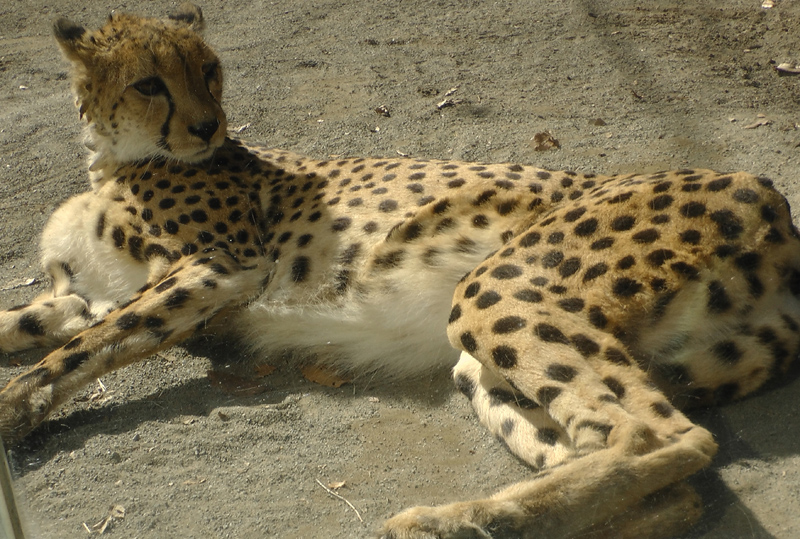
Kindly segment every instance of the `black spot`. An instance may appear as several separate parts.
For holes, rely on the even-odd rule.
[[[539,242],[541,238],[541,234],[537,232],[529,232],[520,238],[518,245],[523,248],[527,248],[531,247],[535,245]]]
[[[293,282],[298,283],[305,281],[310,270],[310,258],[305,256],[298,256],[293,261],[291,265],[291,278]]]
[[[543,299],[543,295],[539,292],[535,290],[529,289],[523,289],[514,293],[513,297],[521,301],[532,303],[540,303]]]
[[[157,292],[161,293],[173,287],[177,282],[177,278],[171,277],[162,282],[153,289]]]
[[[610,347],[605,350],[605,358],[610,362],[615,364],[624,365],[631,365],[630,361],[624,352],[616,348]]]
[[[479,296],[474,305],[479,309],[485,309],[490,307],[498,303],[502,298],[496,291],[489,291],[485,292]]]
[[[466,352],[470,353],[474,353],[477,349],[478,345],[474,337],[471,332],[467,331],[460,336],[460,340],[463,347]]]
[[[503,420],[501,424],[501,433],[503,437],[508,437],[512,433],[516,423],[515,419],[508,418]]]
[[[577,272],[580,268],[581,262],[580,258],[572,257],[563,262],[559,268],[559,273],[562,278],[566,278],[572,275]]]
[[[545,371],[545,375],[551,380],[566,383],[571,382],[577,374],[577,370],[573,367],[561,364],[550,364]]]
[[[641,291],[642,284],[632,278],[623,277],[615,280],[612,288],[612,292],[615,296],[625,298],[631,297]]]
[[[701,234],[698,230],[690,229],[685,231],[680,234],[680,238],[682,242],[690,244],[695,245],[699,244],[701,238]]]
[[[674,252],[668,249],[657,249],[648,254],[645,259],[648,264],[653,267],[659,267],[664,264],[668,260],[674,258],[675,254]]]
[[[401,250],[395,250],[383,255],[379,256],[374,259],[374,265],[382,269],[390,269],[399,266],[405,257],[405,251]]]
[[[800,296],[800,273],[797,269],[793,269],[789,272],[788,279],[788,284],[790,292],[795,296]]]
[[[582,310],[584,306],[584,301],[580,298],[570,298],[559,300],[558,304],[560,308],[567,312],[578,312]]]
[[[708,285],[708,310],[714,313],[719,313],[727,311],[732,305],[731,301],[727,293],[725,288],[720,281],[711,281]]]
[[[710,182],[705,186],[708,191],[716,192],[720,191],[726,188],[730,185],[732,181],[731,177],[727,176],[725,177],[719,178]]]
[[[524,328],[527,324],[526,320],[518,316],[508,316],[499,319],[495,322],[492,328],[492,332],[496,334],[503,334],[512,333]]]
[[[563,260],[564,256],[561,251],[551,251],[542,256],[542,266],[545,268],[553,268],[559,265]]]
[[[764,237],[764,240],[771,243],[777,243],[775,244],[783,243],[784,239],[782,233],[775,228],[772,226]]]
[[[574,233],[578,236],[584,237],[593,234],[596,230],[598,226],[598,220],[592,217],[587,219],[576,225],[574,229]]]
[[[388,213],[393,211],[397,209],[398,205],[397,201],[389,199],[380,202],[378,207],[379,211]]]
[[[548,282],[549,282],[547,278],[542,276],[537,276],[539,277],[535,277],[530,280],[531,284],[535,285],[536,286],[544,286],[548,284]]]
[[[733,199],[739,202],[747,204],[753,204],[758,202],[759,198],[758,194],[754,191],[750,189],[745,188],[741,188],[734,191],[733,195]]]
[[[589,318],[589,322],[596,328],[600,329],[604,329],[608,322],[607,318],[599,306],[591,306],[588,310]]]
[[[659,214],[654,216],[651,218],[651,223],[656,224],[664,224],[670,222],[671,219],[669,215],[663,214]]]
[[[480,290],[481,286],[479,282],[472,282],[465,288],[464,295],[465,298],[471,298],[477,295]]]
[[[139,324],[141,320],[141,316],[131,312],[132,313],[126,313],[122,315],[116,320],[115,324],[119,329],[124,330],[130,330],[135,328]]]
[[[629,255],[619,260],[616,265],[617,269],[621,270],[625,270],[631,267],[636,264],[636,260],[633,256]]]
[[[713,401],[718,404],[723,404],[729,402],[735,398],[739,390],[738,384],[734,383],[725,383],[714,389],[713,396]]]
[[[699,202],[689,202],[680,207],[680,212],[684,217],[689,218],[696,218],[701,216],[705,214],[706,210],[706,206]]]
[[[170,293],[165,301],[165,306],[169,309],[173,309],[182,307],[190,297],[190,293],[187,289],[181,288],[177,288],[172,292]]]
[[[498,367],[506,369],[512,368],[516,366],[518,360],[516,350],[511,347],[502,345],[494,348],[492,351],[492,356],[493,360]],[[462,336],[462,344],[463,342],[463,334]]]
[[[571,337],[572,344],[583,357],[588,357],[597,354],[600,349],[599,345],[592,339],[582,334],[576,334]]]
[[[45,332],[41,322],[34,314],[28,313],[20,317],[18,324],[20,331],[33,336],[39,336],[44,335]]]
[[[538,441],[547,445],[554,446],[558,441],[559,437],[559,433],[556,429],[550,428],[541,428],[537,430],[536,437]]]
[[[169,209],[175,206],[176,202],[175,199],[171,198],[165,198],[161,200],[160,200],[158,205],[162,209]]]
[[[612,246],[614,242],[614,239],[610,237],[604,237],[592,243],[590,247],[593,250],[603,250],[608,248]]]
[[[630,215],[624,216],[619,216],[614,219],[611,224],[611,229],[618,232],[630,230],[634,226],[635,222],[635,217]]]
[[[774,222],[779,216],[778,210],[767,204],[763,204],[761,208],[761,215],[762,219],[770,223]]]
[[[605,385],[611,390],[618,399],[622,399],[624,396],[626,391],[624,386],[618,379],[609,376],[602,380]]]
[[[473,227],[478,228],[485,228],[490,224],[486,216],[481,214],[479,214],[473,217],[472,222]]]
[[[448,323],[452,323],[456,321],[460,318],[462,314],[462,310],[460,306],[461,305],[455,304],[452,309],[449,316]]]
[[[743,355],[737,346],[733,341],[723,341],[714,345],[711,350],[717,359],[724,363],[733,364],[739,361]]]
[[[481,193],[473,202],[473,206],[479,206],[486,203],[498,193],[494,190],[486,190]]]
[[[720,234],[727,239],[736,239],[743,232],[744,228],[740,219],[730,210],[720,210],[710,214],[711,219],[716,223]]]
[[[225,275],[229,274],[229,270],[223,265],[219,263],[214,263],[209,266],[209,269],[216,274],[221,275]]]
[[[672,196],[665,194],[656,197],[650,201],[648,205],[651,210],[657,211],[661,211],[667,208],[671,205],[674,200]]]
[[[685,262],[680,261],[680,262],[671,263],[670,268],[677,273],[690,280],[699,280],[699,271],[696,267]]]
[[[633,234],[632,238],[635,242],[643,244],[647,244],[652,243],[659,239],[660,235],[656,229],[646,229]]]
[[[339,217],[333,221],[331,228],[334,232],[338,232],[343,231],[350,227],[352,220],[348,217]]]
[[[454,380],[456,388],[464,395],[470,400],[472,400],[474,396],[476,387],[473,381],[467,376],[463,374],[459,373]]]
[[[78,368],[82,364],[89,359],[90,355],[87,351],[80,352],[74,353],[65,357],[63,361],[64,365],[64,374],[71,372]]]
[[[599,262],[601,263],[596,264],[588,269],[586,271],[583,275],[583,282],[586,283],[603,275],[608,271],[608,266],[603,262]]]
[[[515,265],[507,264],[502,265],[498,266],[491,271],[491,275],[493,278],[501,280],[512,279],[522,275],[523,271],[521,267]]]
[[[569,339],[557,328],[549,324],[541,323],[534,328],[534,334],[542,340],[542,341],[563,344],[570,344]]]
[[[114,243],[114,246],[118,249],[122,249],[125,244],[125,234],[121,227],[115,227],[112,231],[111,235]]]
[[[673,415],[675,410],[670,404],[665,401],[661,401],[659,402],[655,402],[651,404],[651,409],[659,416],[665,418],[669,418]]]
[[[65,350],[71,350],[78,347],[83,342],[83,338],[79,336],[77,336],[69,341],[68,343],[63,346],[64,351]]]
[[[612,197],[608,200],[608,204],[617,204],[625,202],[633,196],[634,192],[626,192]]]
[[[208,217],[207,213],[203,210],[198,209],[191,212],[191,216],[192,220],[198,223],[203,223],[207,221]]]
[[[144,326],[149,329],[157,329],[163,326],[165,322],[162,317],[154,316],[149,316],[144,319]]]
[[[735,265],[741,270],[747,272],[752,272],[757,270],[761,261],[761,255],[755,252],[748,252],[737,256],[734,260]]]
[[[552,386],[543,386],[538,389],[536,393],[536,399],[542,407],[547,407],[562,393],[562,389],[558,387]]]

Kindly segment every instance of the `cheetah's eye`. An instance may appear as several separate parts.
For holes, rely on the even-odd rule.
[[[158,77],[150,77],[140,80],[132,85],[137,91],[146,96],[153,96],[166,93],[167,89],[163,81]]]

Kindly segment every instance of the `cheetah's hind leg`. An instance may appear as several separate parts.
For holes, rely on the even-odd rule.
[[[456,387],[469,398],[482,424],[508,447],[510,451],[537,471],[543,471],[561,465],[576,457],[567,434],[540,405],[516,391],[502,378],[464,351],[453,372]],[[625,539],[672,537],[689,529],[702,515],[701,498],[687,482],[680,482],[647,496],[623,513],[582,532],[581,537],[585,539],[599,539],[609,537]]]
[[[590,532],[629,530],[632,535],[645,520],[625,517],[627,511],[650,511],[641,500],[663,490],[662,507],[666,504],[670,525],[678,524],[681,508],[697,508],[696,498],[679,483],[708,464],[717,450],[711,433],[692,424],[685,416],[668,404],[663,394],[651,386],[617,339],[599,331],[593,332],[581,324],[585,337],[599,345],[588,357],[559,340],[542,339],[519,341],[518,368],[497,369],[490,354],[481,353],[489,347],[478,346],[473,357],[499,374],[485,375],[473,365],[474,396],[485,400],[476,408],[493,431],[499,431],[511,450],[534,466],[559,464],[490,497],[436,507],[416,507],[403,512],[386,522],[383,535],[391,539],[478,537],[530,537],[567,538]],[[472,319],[468,326],[481,335],[480,319]],[[580,321],[561,318],[565,329]],[[617,362],[602,359],[611,349]],[[537,426],[533,418],[544,419],[543,412],[551,418]],[[675,533],[662,520],[664,534]],[[541,429],[553,428],[554,433],[539,434]],[[499,379],[507,380],[503,385],[493,385]],[[523,403],[515,410],[510,402]],[[538,326],[535,315],[530,324]],[[454,328],[459,335],[464,326]],[[522,436],[512,436],[517,428]],[[466,372],[460,367],[455,376]],[[656,495],[652,502],[659,507]]]

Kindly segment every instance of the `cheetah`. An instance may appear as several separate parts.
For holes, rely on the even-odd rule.
[[[379,534],[386,539],[478,537],[669,536],[688,528],[701,514],[700,500],[685,479],[709,464],[717,449],[712,434],[688,420],[681,410],[741,398],[788,371],[800,345],[800,242],[786,201],[766,178],[701,170],[606,176],[550,171],[519,164],[488,164],[403,158],[351,158],[320,160],[244,142],[227,135],[220,60],[201,37],[202,11],[189,4],[165,21],[116,13],[96,32],[61,18],[54,25],[55,39],[72,67],[72,87],[88,133],[90,190],[68,200],[54,212],[41,237],[42,264],[53,280],[51,290],[31,303],[0,312],[0,348],[4,353],[45,346],[51,353],[0,391],[0,435],[8,442],[19,441],[87,382],[201,333],[230,334],[263,355],[290,351],[338,371],[403,380],[435,368],[452,367],[456,387],[469,398],[480,421],[533,470],[531,476],[489,497],[434,507],[414,507],[387,520]]]

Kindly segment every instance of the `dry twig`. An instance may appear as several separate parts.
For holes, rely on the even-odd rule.
[[[355,513],[359,521],[363,523],[363,520],[358,510],[354,507],[352,503],[326,486],[317,478],[316,481],[326,492],[335,497],[345,502]]]

